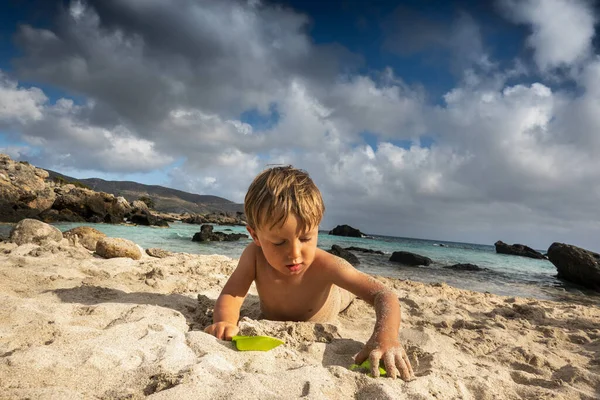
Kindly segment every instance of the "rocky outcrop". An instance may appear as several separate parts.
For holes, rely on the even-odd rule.
[[[350,237],[357,237],[359,238],[365,236],[359,230],[348,225],[338,225],[328,233],[331,235],[343,236]]]
[[[62,236],[70,241],[76,241],[80,244],[87,249],[91,251],[96,251],[96,246],[98,241],[106,236],[106,234],[94,228],[86,226],[80,226],[63,232]]]
[[[202,215],[198,214],[194,214],[186,216],[182,218],[182,222],[190,224],[205,224],[228,225],[232,225],[245,226],[246,222],[245,221],[244,214],[240,212],[233,213],[227,212],[221,212],[219,213],[213,213]]]
[[[392,254],[389,261],[401,263],[401,264],[414,266],[423,265],[427,266],[431,264],[432,260],[430,258],[413,253],[404,251],[397,251]]]
[[[352,246],[350,247],[346,247],[345,250],[353,251],[357,251],[369,254],[373,254],[384,255],[384,252],[377,250],[375,250],[364,248]]]
[[[334,244],[330,250],[326,250],[330,253],[334,255],[344,259],[350,263],[351,265],[356,266],[360,265],[360,262],[357,256],[339,246]]]
[[[46,184],[45,179],[49,176],[45,170],[37,168],[25,162],[20,162],[14,161],[6,155],[0,153],[0,221],[7,222],[17,222],[25,218],[31,218],[35,217],[45,210],[50,208],[54,202],[56,197],[53,189]]]
[[[496,252],[501,254],[514,255],[532,258],[537,259],[545,259],[544,255],[529,247],[524,245],[519,244],[509,245],[501,241],[497,241],[495,244]]]
[[[109,258],[126,257],[135,260],[139,260],[142,256],[140,249],[135,243],[129,240],[121,238],[114,238],[104,237],[97,242],[96,249],[97,254],[104,258]]]
[[[457,270],[466,271],[482,271],[487,269],[483,268],[482,268],[474,264],[466,263],[458,263],[460,264],[455,264],[450,266],[446,266],[442,268]]]
[[[60,242],[63,238],[62,232],[55,227],[35,219],[23,219],[16,224],[11,231],[9,238],[10,241],[19,245],[27,243],[32,243],[42,245],[54,242]]]
[[[244,234],[235,233],[227,234],[223,232],[213,232],[213,225],[201,225],[201,231],[193,235],[192,241],[198,242],[221,241],[236,241],[242,238],[248,238],[248,235]]]
[[[596,253],[571,245],[555,242],[548,248],[548,259],[556,266],[558,273],[557,277],[595,290],[600,292],[600,254]]]
[[[132,210],[132,208],[124,197],[116,197],[110,194],[99,192],[84,188],[77,187],[71,184],[66,185],[55,188],[56,198],[52,208],[62,214],[77,215],[88,222],[123,223],[124,219]],[[42,217],[49,218],[47,214]]]

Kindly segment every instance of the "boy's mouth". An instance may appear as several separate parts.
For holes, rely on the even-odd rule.
[[[291,271],[289,272],[296,272],[301,268],[301,264],[289,264],[285,266]]]

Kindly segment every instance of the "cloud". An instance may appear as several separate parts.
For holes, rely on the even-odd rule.
[[[584,0],[525,0],[521,1],[509,0],[499,0],[500,9],[514,22],[529,25],[532,31],[527,40],[527,45],[534,50],[534,59],[539,69],[546,72],[556,68],[569,67],[586,60],[592,53],[592,43],[595,33],[596,18],[591,2]]]
[[[556,22],[537,19],[529,12],[534,2],[504,4],[516,21],[535,27],[530,42],[541,70],[577,64],[578,68],[571,76],[575,91],[528,75],[525,80],[519,63],[506,71],[488,54],[475,14],[457,13],[455,18],[432,29],[410,53],[435,45],[460,56],[453,58],[460,77],[452,89],[431,103],[425,86],[407,84],[392,67],[360,74],[353,68],[361,59],[339,45],[315,45],[307,32],[308,17],[293,10],[259,2],[182,0],[175,5],[162,1],[100,0],[74,3],[60,14],[56,28],[49,30],[23,25],[16,36],[23,55],[14,61],[19,79],[54,85],[84,100],[50,99],[42,90],[2,77],[0,85],[0,126],[19,134],[18,139],[30,146],[8,146],[4,149],[48,168],[59,166],[116,173],[162,171],[176,188],[241,201],[253,177],[269,163],[291,164],[309,171],[323,192],[327,207],[323,228],[349,222],[366,232],[492,243],[498,239],[544,247],[556,239],[598,249],[592,239],[600,235],[600,223],[595,216],[600,196],[600,160],[600,121],[596,111],[600,105],[600,61],[590,53],[589,18],[568,32],[569,41],[558,41],[566,50],[557,57],[547,46]],[[543,7],[577,17],[587,3],[554,1]],[[248,110],[271,121],[260,126],[240,116]],[[432,138],[430,144],[421,147],[424,137]]]
[[[41,90],[37,88],[19,88],[16,82],[10,79],[0,71],[0,122],[7,126],[38,120],[42,117],[42,113],[41,109],[48,99]]]

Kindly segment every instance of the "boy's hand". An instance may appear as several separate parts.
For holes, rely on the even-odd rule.
[[[233,336],[235,336],[239,331],[238,326],[229,322],[223,321],[212,324],[203,330],[219,339],[224,340],[231,340]]]
[[[403,347],[397,339],[391,340],[382,340],[378,341],[372,337],[367,343],[360,353],[355,357],[356,364],[360,364],[368,358],[371,365],[371,373],[373,377],[379,377],[379,370],[380,360],[383,359],[385,368],[388,376],[395,379],[399,375],[405,382],[414,379],[414,373],[407,355]]]

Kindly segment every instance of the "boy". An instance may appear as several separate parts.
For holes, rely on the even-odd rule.
[[[413,371],[405,351],[397,339],[400,322],[400,307],[397,297],[380,282],[357,270],[344,260],[317,248],[318,227],[324,212],[324,205],[318,189],[306,172],[286,166],[267,169],[258,175],[249,187],[245,200],[245,210],[247,221],[247,229],[253,240],[242,253],[237,267],[225,285],[215,305],[212,324],[204,330],[220,339],[230,340],[240,330],[237,326],[241,306],[252,282],[256,283],[262,313],[265,318],[275,320],[324,322],[332,319],[351,302],[353,297],[348,291],[375,307],[376,321],[373,334],[355,360],[358,365],[368,358],[371,363],[373,376],[379,376],[379,363],[382,358],[389,377],[396,378],[399,374],[403,380],[413,379]]]

